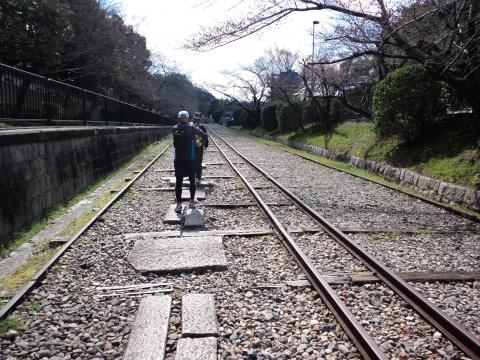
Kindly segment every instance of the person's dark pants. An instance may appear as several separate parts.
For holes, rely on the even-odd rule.
[[[202,171],[203,153],[203,149],[198,149],[197,147],[197,152],[196,157],[197,155],[195,162],[195,175],[197,179],[201,180],[202,176]]]
[[[190,184],[189,188],[191,200],[194,200],[195,196],[196,189],[195,180],[195,165],[194,160],[175,160],[174,165],[176,181],[175,190],[175,194],[177,203],[181,201],[182,194],[183,178],[188,176]]]

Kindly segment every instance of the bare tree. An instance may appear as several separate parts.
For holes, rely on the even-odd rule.
[[[327,67],[329,71],[315,72],[316,76],[320,75],[321,82],[326,82],[332,86],[335,91],[337,99],[347,108],[367,119],[372,119],[372,114],[371,110],[372,104],[372,95],[373,87],[379,77],[377,68],[374,60],[370,58],[360,58],[345,61],[340,64],[326,65],[313,65],[314,68],[323,68]]]
[[[290,51],[286,49],[281,49],[276,47],[267,50],[265,54],[255,62],[255,67],[262,70],[261,71],[269,88],[269,100],[272,101],[279,100],[290,104],[295,100],[299,98],[299,93],[301,86],[301,80],[299,75],[295,68],[298,66],[299,54]]]
[[[317,65],[313,66],[308,64],[305,59],[302,62],[304,71],[301,73],[301,77],[306,94],[308,94],[310,102],[310,109],[312,112],[312,119],[317,125],[322,132],[327,132],[332,128],[333,122],[333,109],[336,97],[337,97],[337,89],[332,80],[336,75],[337,70],[335,66],[327,65]]]
[[[236,72],[227,72],[223,74],[228,80],[227,84],[210,84],[208,87],[213,90],[218,92],[239,106],[248,111],[253,112],[256,124],[260,124],[261,109],[267,99],[268,89],[268,85],[266,81],[266,74],[262,67],[257,67],[258,63],[254,64],[255,65],[244,67]]]
[[[406,0],[387,3],[383,0],[253,0],[248,2],[251,10],[239,17],[237,10],[234,19],[229,19],[199,33],[190,44],[190,49],[207,50],[233,42],[260,31],[294,13],[300,12],[329,10],[339,16],[339,23],[330,40],[343,44],[340,51],[334,58],[322,60],[320,64],[331,64],[362,57],[372,57],[378,60],[381,77],[388,70],[385,59],[422,63],[434,76],[445,82],[470,104],[477,114],[480,110],[480,91],[478,87],[480,80],[480,2],[476,0]]]

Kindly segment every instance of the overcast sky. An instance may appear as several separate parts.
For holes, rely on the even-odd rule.
[[[187,73],[195,84],[202,86],[206,83],[217,83],[222,82],[223,78],[221,74],[222,70],[235,69],[242,65],[251,64],[254,60],[262,55],[265,49],[276,46],[305,54],[310,54],[312,47],[311,29],[313,20],[322,20],[321,13],[316,11],[294,14],[282,24],[271,28],[259,35],[252,36],[221,48],[205,53],[201,53],[185,50],[181,47],[191,36],[199,30],[201,25],[208,25],[230,16],[240,9],[235,7],[239,0],[230,0],[212,1],[212,6],[197,6],[202,1],[196,0],[179,0],[175,1],[159,0],[116,0],[120,6],[126,22],[134,26],[139,33],[147,38],[147,47],[154,53],[160,53],[177,64],[182,72]]]

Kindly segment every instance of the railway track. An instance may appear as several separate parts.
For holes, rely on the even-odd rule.
[[[26,285],[0,309],[0,320],[4,320],[29,293],[36,287],[37,287],[48,272],[75,242],[80,237],[105,213],[117,202],[123,197],[135,182],[171,147],[173,143],[171,143],[167,146],[132,179],[118,192],[116,196],[109,201],[103,208],[99,210],[95,216],[66,243],[61,247],[57,254],[46,263],[41,269],[37,271]]]
[[[442,209],[453,214],[455,214],[478,223],[480,221],[480,217],[478,215],[476,216],[447,205],[444,203],[437,201],[431,199],[415,192],[402,190],[392,185],[388,184],[384,182],[378,181],[371,178],[366,178],[353,172],[347,171],[331,165],[324,163],[317,162],[302,154],[296,154],[296,156],[306,160],[314,162],[317,165],[330,169],[348,174],[353,177],[368,181],[378,185],[397,192],[401,192],[407,196],[413,198]],[[240,130],[234,129],[230,129],[235,132],[244,136],[247,136],[252,139],[255,139],[254,136],[242,133]],[[273,147],[273,145],[268,145]]]
[[[287,196],[304,212],[313,218],[331,238],[340,244],[354,257],[361,261],[363,265],[377,276],[391,289],[427,321],[449,339],[470,357],[477,359],[480,353],[480,339],[471,333],[456,321],[449,317],[436,306],[424,297],[405,281],[391,271],[378,260],[357,244],[341,231],[330,223],[311,207],[283,186],[267,173],[242,154],[220,136],[214,132],[215,137],[219,138],[232,151],[264,177]],[[376,345],[364,329],[359,328],[355,318],[347,309],[340,309],[337,304],[342,303],[320,274],[311,260],[303,253],[301,249],[279,220],[247,179],[235,166],[224,151],[220,150],[230,164],[242,179],[273,224],[289,250],[293,254],[312,284],[320,294],[328,306],[362,354],[367,358],[385,358],[385,354]]]
[[[398,357],[399,350],[378,341],[381,337],[374,327],[391,327],[398,333],[398,326],[359,315],[358,304],[351,305],[354,292],[362,298],[362,285],[355,286],[351,278],[324,275],[352,273],[370,274],[370,279],[358,281],[376,293],[383,291],[378,297],[382,303],[395,296],[385,286],[376,284],[381,278],[359,259],[336,245],[331,236],[335,229],[322,230],[317,219],[300,207],[297,201],[280,190],[267,178],[225,144],[218,140],[218,151],[215,145],[205,155],[206,170],[203,177],[214,182],[214,187],[206,191],[206,200],[198,202],[205,215],[205,233],[223,235],[229,269],[222,272],[211,271],[174,274],[137,273],[128,262],[127,257],[134,244],[134,239],[144,236],[190,235],[175,225],[166,225],[161,221],[174,197],[167,179],[173,175],[171,150],[166,149],[140,173],[82,230],[61,251],[2,311],[2,315],[13,314],[23,325],[14,339],[0,339],[0,359],[58,357],[119,358],[125,350],[140,299],[150,293],[161,294],[163,290],[134,291],[120,296],[106,289],[154,284],[172,284],[168,291],[173,293],[172,311],[165,358],[174,359],[177,341],[181,336],[181,310],[180,295],[193,292],[214,293],[220,330],[218,357],[224,359],[245,358],[274,359],[335,357],[353,359]],[[434,357],[443,353],[453,358],[461,358],[464,352],[472,358],[479,358],[471,349],[453,346],[451,342],[437,333],[407,306],[395,305],[401,310],[393,316],[413,318],[403,324],[405,332],[411,331],[407,341],[397,334],[397,344],[427,341],[404,351],[406,357]],[[306,286],[303,273],[316,290]],[[286,248],[278,241],[277,236],[287,242]],[[456,324],[467,338],[471,335]],[[321,289],[321,300],[315,293]],[[259,205],[268,205],[261,211]],[[222,153],[230,160],[226,163]],[[435,344],[427,344],[433,338]],[[296,262],[290,254],[297,256]],[[240,170],[241,177],[234,169]]]

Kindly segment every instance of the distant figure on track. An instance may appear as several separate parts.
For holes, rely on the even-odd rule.
[[[196,140],[196,146],[197,154],[195,162],[195,174],[197,183],[198,185],[201,181],[202,177],[202,169],[203,155],[204,149],[205,149],[209,146],[208,138],[204,141],[199,137],[197,135]],[[208,133],[207,132],[206,128],[202,125],[199,124],[199,119],[194,117],[194,124],[201,130],[206,133]]]
[[[174,126],[172,130],[173,134],[173,141],[175,150],[174,161],[174,165],[176,181],[175,189],[176,203],[175,212],[181,212],[182,210],[181,198],[182,194],[183,178],[188,176],[190,184],[189,186],[190,192],[190,201],[189,208],[195,208],[195,194],[196,190],[195,179],[195,162],[197,154],[196,145],[196,135],[205,143],[207,139],[207,134],[195,126],[189,123],[189,115],[187,111],[180,111],[178,114],[178,124]]]

